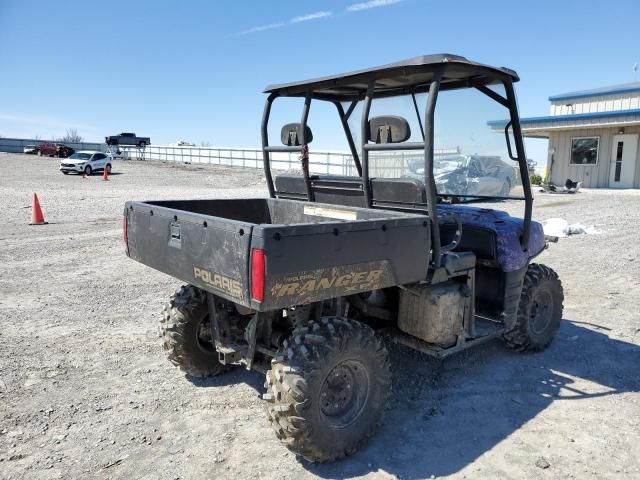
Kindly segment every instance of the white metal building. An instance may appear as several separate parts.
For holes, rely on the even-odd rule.
[[[546,170],[549,180],[556,185],[563,185],[567,179],[583,182],[583,187],[600,188],[640,188],[640,150],[638,146],[640,130],[640,82],[550,96],[550,116],[520,119],[524,137],[549,138],[549,153]],[[504,122],[489,122],[493,129],[500,130]]]

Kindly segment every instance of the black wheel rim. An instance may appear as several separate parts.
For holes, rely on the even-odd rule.
[[[359,417],[368,401],[370,389],[370,381],[366,368],[359,360],[346,360],[337,364],[330,372],[324,380],[320,393],[320,410],[326,421],[334,428],[343,428],[351,424]]]
[[[215,350],[213,343],[212,338],[209,320],[208,321],[208,315],[201,320],[197,326],[196,331],[196,342],[200,350],[205,353],[209,354],[213,354]]]
[[[532,298],[529,320],[530,327],[532,334],[540,334],[544,332],[550,324],[552,320],[554,307],[553,302],[553,297],[547,289],[539,289]]]

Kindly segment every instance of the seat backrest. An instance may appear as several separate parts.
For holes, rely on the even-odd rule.
[[[413,206],[426,205],[427,201],[424,183],[417,179],[401,178],[396,179],[386,178],[372,178],[371,183],[372,197],[375,204],[392,204],[399,203]]]
[[[316,202],[340,205],[365,206],[364,196],[361,179],[357,177],[352,177],[332,175],[311,175],[310,180]],[[418,180],[401,178],[395,179],[373,178],[371,182],[371,188],[374,205],[400,206],[415,207],[426,206],[426,195],[424,184]],[[278,196],[284,198],[307,199],[304,179],[301,175],[291,174],[283,174],[275,177],[275,185]]]

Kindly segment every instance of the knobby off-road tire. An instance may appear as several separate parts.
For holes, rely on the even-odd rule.
[[[539,264],[530,264],[525,276],[515,323],[503,335],[504,341],[509,348],[519,351],[540,351],[548,347],[552,341],[559,326],[562,317],[564,296],[562,285],[556,273],[549,267]]]
[[[205,292],[191,285],[184,285],[176,293],[171,296],[169,303],[164,306],[160,327],[161,335],[163,339],[163,347],[167,352],[168,360],[187,374],[197,377],[214,376],[224,371],[225,367],[219,361],[210,333],[208,309]]]
[[[295,329],[289,339],[285,340],[266,375],[267,392],[262,396],[266,401],[268,418],[280,440],[292,451],[310,461],[327,462],[341,458],[358,450],[376,430],[391,389],[391,378],[389,356],[383,343],[368,326],[356,321],[337,317],[324,317],[319,321],[310,321],[306,327]]]
[[[309,321],[312,309],[312,305],[301,305],[292,307],[287,310],[287,314],[294,329],[299,328],[306,327]]]

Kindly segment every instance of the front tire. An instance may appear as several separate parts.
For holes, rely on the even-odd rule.
[[[86,176],[90,176],[92,174],[92,170],[91,166],[87,165],[84,170],[84,173]]]
[[[564,294],[562,285],[555,271],[543,264],[530,264],[524,279],[516,320],[512,326],[508,327],[503,336],[505,343],[509,348],[519,351],[541,351],[548,347],[553,339],[562,319]]]
[[[171,297],[169,303],[164,307],[160,327],[164,348],[167,352],[168,360],[190,376],[199,377],[205,377],[217,375],[224,370],[224,365],[221,364],[211,336],[207,301],[205,292],[191,285],[184,285]]]
[[[111,174],[111,168],[112,170],[111,164],[107,164],[106,167],[105,167],[108,174]]]
[[[391,391],[391,380],[389,356],[384,344],[367,325],[356,321],[337,317],[323,317],[320,322],[312,321],[305,327],[294,330],[289,340],[285,340],[266,375],[267,393],[262,396],[266,400],[267,414],[278,438],[292,451],[312,462],[328,462],[347,456],[360,448],[376,429]]]

